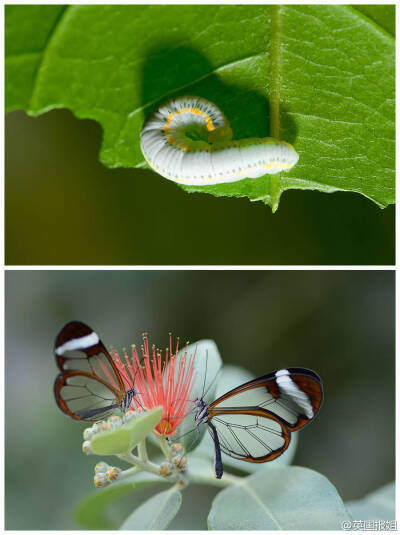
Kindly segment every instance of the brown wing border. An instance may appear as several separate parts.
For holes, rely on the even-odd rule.
[[[238,409],[211,409],[208,413],[210,422],[212,418],[219,415],[226,415],[243,414],[267,419],[275,421],[281,426],[282,436],[284,439],[284,443],[282,447],[269,453],[264,456],[255,458],[251,456],[245,457],[239,457],[234,455],[224,447],[223,443],[219,443],[223,452],[233,458],[244,461],[255,463],[262,463],[271,461],[283,454],[289,446],[291,438],[291,432],[284,423],[282,419],[278,416],[263,409],[259,409],[248,407],[244,408]],[[229,427],[229,424],[224,424],[228,427]]]

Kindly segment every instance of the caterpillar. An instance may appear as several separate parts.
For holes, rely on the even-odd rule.
[[[183,96],[166,101],[145,120],[141,133],[141,150],[145,159],[151,168],[167,179],[186,185],[212,185],[237,181],[246,178],[254,178],[289,170],[297,163],[299,156],[290,144],[273,138],[249,138],[236,141],[232,139],[232,131],[227,118],[217,106],[204,98],[193,96]]]

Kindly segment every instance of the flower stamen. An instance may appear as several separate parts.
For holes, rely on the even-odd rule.
[[[141,359],[135,345],[132,345],[132,354],[130,358],[124,349],[124,362],[119,356],[116,350],[112,350],[111,354],[127,389],[135,389],[134,403],[148,410],[159,406],[163,406],[163,417],[155,429],[156,433],[162,436],[170,436],[175,434],[177,428],[186,416],[188,412],[193,384],[194,363],[196,351],[189,357],[187,352],[188,342],[183,352],[179,353],[179,337],[174,352],[172,346],[172,335],[169,333],[169,347],[165,351],[165,359],[163,360],[163,352],[154,345],[150,347],[147,333],[143,333],[143,342],[141,346]]]

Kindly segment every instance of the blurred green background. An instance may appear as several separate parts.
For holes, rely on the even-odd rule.
[[[106,345],[120,348],[139,341],[142,331],[150,331],[151,341],[164,348],[170,331],[191,342],[204,338],[215,339],[225,363],[241,365],[258,376],[288,365],[310,367],[321,375],[325,388],[325,403],[316,422],[301,433],[295,463],[320,471],[331,480],[344,500],[360,498],[394,478],[395,349],[394,344],[394,273],[389,271],[163,271],[6,271],[6,419],[5,430],[6,452],[6,529],[75,529],[73,511],[82,498],[93,492],[93,467],[99,459],[81,454],[82,431],[87,425],[70,420],[59,411],[53,398],[52,387],[57,371],[52,353],[55,335],[66,321],[77,319],[86,322],[98,332]],[[194,485],[184,492],[183,507],[170,528],[206,529],[205,519],[216,489]],[[121,521],[147,494],[131,494],[114,511]]]
[[[354,193],[327,194],[309,191],[290,191],[283,194],[278,212],[273,215],[269,207],[243,199],[216,198],[205,194],[187,194],[173,183],[148,170],[132,169],[107,169],[97,160],[102,135],[100,126],[93,121],[76,119],[68,110],[55,110],[38,118],[30,118],[23,112],[12,112],[6,116],[5,136],[6,140],[5,193],[6,263],[10,265],[58,264],[95,265],[198,264],[335,265],[394,264],[394,206],[382,210],[366,198]]]

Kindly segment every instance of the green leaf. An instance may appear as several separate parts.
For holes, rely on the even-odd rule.
[[[24,109],[29,111],[31,98],[45,50],[53,32],[58,25],[67,6],[59,6],[27,5],[20,9],[18,5],[14,10],[12,5],[6,12],[7,22],[5,26],[5,55],[7,59],[7,81],[5,88],[6,109]]]
[[[300,530],[319,529],[341,529],[342,521],[349,520],[349,516],[334,486],[325,477],[318,473],[302,467],[279,467],[263,473],[258,473],[243,479],[243,484],[229,487],[220,492],[213,501],[212,506],[208,519],[210,529],[221,530],[259,530],[296,529]]]
[[[216,398],[216,394],[217,382],[219,378],[218,375],[222,368],[222,360],[218,350],[217,346],[213,340],[201,340],[186,347],[187,356],[195,354],[193,377],[193,387],[191,397],[193,399],[203,396],[207,404]],[[186,453],[199,445],[199,440],[204,434],[206,429],[206,425],[200,425],[197,432],[195,420],[195,406],[189,413],[177,430],[176,436],[176,440],[184,446]],[[178,360],[184,354],[185,348],[178,353]]]
[[[372,4],[368,5],[354,5],[353,8],[359,11],[374,22],[380,27],[387,31],[391,36],[395,37],[395,12],[392,5],[375,5]]]
[[[170,490],[164,491],[153,496],[148,500],[137,508],[125,521],[120,528],[122,530],[161,530],[166,528],[176,515],[180,508],[182,501],[182,494],[173,486]]]
[[[78,117],[95,119],[103,126],[104,136],[100,159],[108,167],[144,166],[139,144],[140,129],[147,114],[165,98],[189,93],[207,98],[220,106],[231,122],[235,139],[273,135],[293,144],[300,156],[299,163],[290,172],[210,187],[186,187],[187,191],[198,191],[219,196],[244,196],[267,203],[276,211],[282,192],[291,189],[313,189],[326,192],[353,191],[368,197],[382,207],[394,202],[394,39],[387,21],[394,18],[394,6],[377,6],[371,11],[340,5],[292,5],[278,6],[246,5],[202,6],[74,5],[64,8],[49,5],[35,6],[7,5],[6,13],[6,110],[22,108],[34,116],[60,106],[72,110]]]
[[[129,452],[147,436],[152,431],[162,418],[163,411],[162,407],[157,407],[151,411],[142,413],[122,426],[114,430],[95,435],[91,442],[91,449],[94,454],[103,455],[112,455]]]
[[[371,493],[361,500],[354,500],[346,503],[346,508],[352,516],[354,520],[395,520],[395,483],[392,482]]]
[[[138,474],[131,478],[120,482],[116,482],[107,487],[97,490],[83,501],[77,509],[75,514],[77,522],[85,529],[115,529],[119,527],[110,519],[108,508],[115,501],[146,486],[160,483],[160,478],[148,473]]]

